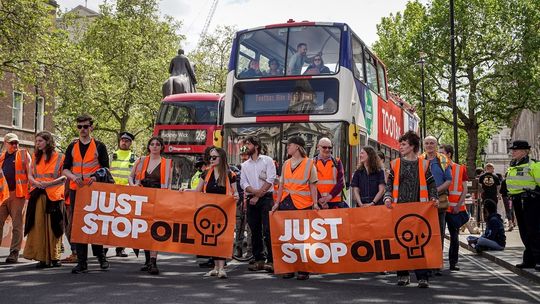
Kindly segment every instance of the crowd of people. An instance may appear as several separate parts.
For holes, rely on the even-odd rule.
[[[64,155],[56,151],[53,137],[47,130],[36,134],[34,155],[18,147],[19,140],[15,134],[9,133],[4,136],[6,150],[0,157],[0,235],[8,215],[13,219],[13,236],[7,263],[17,263],[23,237],[27,236],[24,258],[38,261],[37,268],[58,267],[62,264],[77,261],[71,272],[75,274],[88,272],[88,244],[71,244],[72,255],[61,261],[62,239],[64,232],[69,239],[76,196],[79,188],[101,180],[103,168],[109,168],[116,184],[165,189],[170,188],[172,176],[172,161],[163,157],[164,143],[160,137],[151,137],[146,144],[146,155],[137,158],[130,148],[135,136],[126,131],[119,135],[119,146],[110,159],[105,145],[92,137],[94,119],[88,115],[79,115],[75,120],[80,137],[69,144]],[[253,135],[242,140],[240,152],[243,161],[236,172],[228,163],[226,151],[217,147],[208,147],[203,158],[196,162],[196,173],[191,180],[189,189],[180,190],[232,195],[238,200],[238,217],[248,221],[239,221],[234,254],[242,256],[245,229],[249,230],[247,243],[253,257],[248,266],[249,271],[274,271],[270,233],[270,217],[277,211],[346,208],[344,168],[341,160],[332,155],[333,143],[329,138],[321,138],[317,145],[317,157],[308,157],[305,140],[299,136],[288,137],[286,152],[289,158],[280,166],[267,154],[261,140]],[[385,169],[385,155],[368,145],[360,150],[357,169],[352,176],[352,205],[361,208],[383,205],[391,209],[398,203],[421,202],[432,204],[438,211],[440,233],[443,243],[446,227],[450,233],[449,266],[450,271],[458,271],[459,229],[470,219],[465,204],[467,189],[467,171],[464,165],[452,163],[453,149],[451,145],[440,145],[435,137],[429,136],[423,139],[424,153],[420,154],[420,137],[410,130],[400,137],[400,157],[391,161],[389,167]],[[489,167],[479,180],[482,185],[503,185],[504,195],[514,208],[521,237],[525,246],[523,261],[518,267],[540,269],[540,233],[538,200],[540,187],[540,163],[528,158],[529,144],[523,141],[515,141],[511,147],[513,161],[502,183]],[[496,208],[496,197],[485,187],[483,194],[487,223],[487,230],[480,238],[470,239],[470,245],[479,250],[501,250],[505,247],[504,227]],[[225,258],[211,257],[207,264],[213,268],[204,275],[227,279]],[[155,275],[160,273],[157,263],[158,251],[144,250],[145,261],[140,270]],[[415,269],[418,287],[427,288],[431,275],[440,275],[440,269]],[[109,268],[106,249],[95,243],[91,249],[101,269]],[[409,271],[397,271],[397,284],[401,286],[410,284]],[[283,278],[310,279],[308,272],[286,273]],[[116,248],[116,256],[127,256],[124,248]],[[23,228],[23,209],[27,201],[26,223]]]

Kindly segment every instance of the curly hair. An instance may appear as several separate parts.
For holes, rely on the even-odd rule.
[[[360,170],[365,169],[369,175],[376,172],[382,169],[378,157],[377,152],[370,146],[366,146],[362,148],[366,153],[368,156],[366,163],[360,162],[359,167]]]

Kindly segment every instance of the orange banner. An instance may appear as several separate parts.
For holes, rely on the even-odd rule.
[[[273,260],[275,273],[285,273],[299,271],[322,273],[341,273],[374,272],[422,269],[434,269],[442,267],[442,248],[437,211],[432,204],[420,203],[395,204],[393,209],[389,209],[385,206],[378,206],[363,208],[337,209],[326,210],[278,211],[270,215]]]
[[[111,184],[93,183],[92,185],[83,187],[77,191],[72,231],[72,242],[79,243],[98,244],[170,252],[222,257],[232,257],[236,205],[234,197],[230,196],[192,192],[182,192],[160,189],[124,186]]]

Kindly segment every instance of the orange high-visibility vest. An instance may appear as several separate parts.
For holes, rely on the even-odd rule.
[[[283,188],[283,192],[290,194],[292,201],[297,209],[304,209],[314,205],[313,204],[309,184],[313,164],[313,160],[306,157],[301,162],[293,173],[290,159],[286,161],[282,174],[284,179]],[[282,202],[286,195],[283,195]]]
[[[338,168],[334,164],[334,162],[330,159],[324,164],[322,160],[318,159],[315,164],[317,171],[318,180],[317,185],[317,189],[321,196],[326,196],[330,193],[337,183]],[[339,194],[332,198],[329,202],[341,202],[341,191]]]
[[[428,160],[422,159],[418,159],[418,165],[419,169],[418,173],[420,185],[420,202],[428,202],[429,198],[425,173],[429,164]],[[393,203],[397,203],[399,194],[400,170],[400,157],[391,162],[391,165],[394,172],[393,190],[392,193]]]
[[[79,141],[77,140],[73,147],[71,154],[72,154],[73,162],[71,172],[75,175],[82,178],[85,183],[89,181],[92,174],[101,168],[98,159],[98,154],[95,141],[92,137],[90,143],[83,160],[81,155],[79,145]],[[73,190],[77,190],[77,185],[74,181],[70,181],[69,188]]]
[[[29,185],[27,167],[29,161],[32,161],[28,157],[28,152],[24,149],[20,149],[15,152],[15,180],[16,188],[15,193],[18,198],[22,197],[26,197],[28,195]],[[6,152],[0,156],[0,167],[2,167],[5,159]]]
[[[170,180],[172,164],[172,160],[161,157],[160,164],[160,187],[165,189],[170,187]],[[135,182],[140,184],[140,182],[144,179],[147,168],[150,160],[150,156],[143,156],[139,158],[135,164],[136,171],[135,172]]]
[[[454,163],[451,164],[452,179],[451,183],[449,187],[449,197],[448,195],[449,206],[446,212],[452,212],[453,207],[457,206],[462,193],[463,193],[463,175],[465,170],[466,170],[465,166]],[[464,203],[459,209],[459,211],[466,211],[466,207]]]
[[[65,156],[55,151],[54,150],[48,163],[45,162],[45,155],[43,155],[39,163],[36,165],[36,156],[34,153],[33,164],[33,173],[35,180],[40,181],[49,182],[54,180],[58,178],[62,175],[62,168]],[[64,200],[65,186],[65,182],[57,185],[45,188],[45,190],[50,201],[57,201]],[[35,189],[33,186],[31,190]]]
[[[1,167],[0,168],[0,206],[8,197],[9,199],[9,190],[7,182],[3,174]]]
[[[206,188],[207,186],[214,169],[214,166],[211,166],[208,170],[206,174],[203,186],[202,192],[205,192],[206,194]],[[226,188],[226,195],[232,195],[234,194],[234,190],[231,188],[229,177],[227,172],[226,177],[226,182],[225,180]]]

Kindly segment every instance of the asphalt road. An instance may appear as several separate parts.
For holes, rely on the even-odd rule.
[[[396,286],[396,274],[336,274],[312,275],[308,281],[288,280],[263,272],[254,273],[247,270],[247,264],[233,261],[228,264],[228,280],[202,276],[208,270],[199,268],[193,256],[161,254],[158,261],[161,275],[153,276],[139,271],[143,258],[136,259],[130,249],[128,258],[110,257],[111,269],[104,271],[100,270],[95,259],[90,260],[90,273],[76,275],[69,273],[73,264],[66,264],[60,268],[37,270],[34,263],[23,259],[16,265],[3,264],[6,250],[1,250],[0,255],[0,303],[206,303],[411,303],[540,303],[540,286],[521,277],[481,257],[465,253],[460,258],[461,272],[443,271],[443,276],[432,278],[430,289],[418,289],[413,275],[411,285],[404,287]]]

